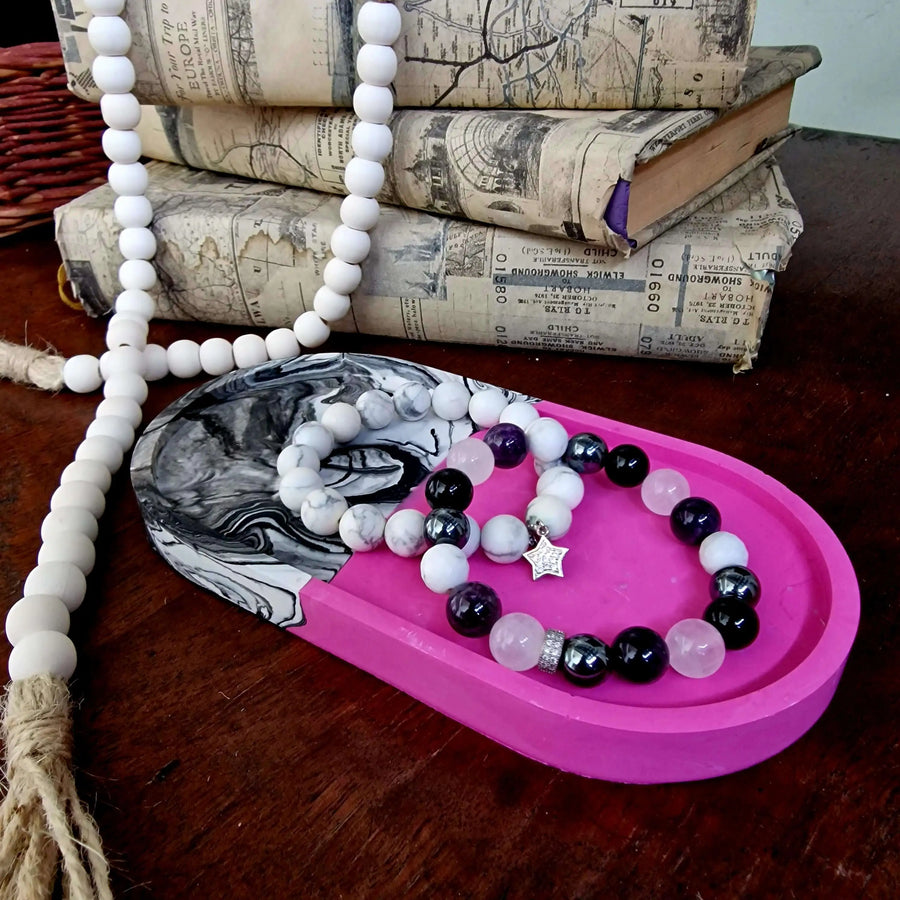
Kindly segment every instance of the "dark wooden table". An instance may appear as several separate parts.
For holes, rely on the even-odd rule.
[[[680,897],[900,897],[897,819],[900,794],[896,689],[898,682],[897,456],[897,344],[900,333],[898,144],[869,138],[806,131],[783,150],[780,161],[807,223],[787,271],[779,277],[757,368],[737,377],[726,367],[345,338],[336,346],[404,356],[714,447],[761,468],[806,499],[836,531],[855,565],[862,592],[862,622],[857,640],[833,703],[811,731],[781,754],[749,770],[707,782],[647,787],[596,782],[558,772],[518,756],[344,663],[199,590],[167,568],[148,546],[127,479],[120,475],[110,494],[88,598],[72,625],[81,660],[71,688],[80,700],[75,727],[80,786],[95,812],[113,865],[116,896],[153,897]],[[4,382],[0,387],[0,584],[7,605],[15,601],[34,558],[50,492],[92,415],[95,398],[49,395]],[[56,250],[49,230],[38,230],[0,244],[4,337],[39,345],[50,341],[66,355],[100,349],[104,327],[55,299]],[[158,340],[212,336],[224,328],[160,324],[153,327]],[[187,388],[169,381],[153,388],[146,413],[154,415]]]

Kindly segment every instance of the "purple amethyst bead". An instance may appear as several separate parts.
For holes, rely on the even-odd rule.
[[[507,469],[514,468],[523,462],[527,454],[527,442],[524,431],[517,425],[510,423],[500,423],[491,427],[485,434],[483,439],[485,444],[491,449],[497,467]]]
[[[675,537],[681,542],[691,545],[698,545],[709,535],[720,530],[721,526],[721,516],[717,508],[708,500],[698,497],[689,497],[680,502],[674,507],[670,516],[670,526]]]
[[[495,591],[487,585],[477,582],[466,582],[453,590],[449,596],[446,607],[447,620],[456,632],[467,637],[479,637],[489,634],[496,621],[500,618],[502,611],[501,603]]]

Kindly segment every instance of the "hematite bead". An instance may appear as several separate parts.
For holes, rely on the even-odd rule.
[[[612,645],[612,665],[616,672],[626,680],[636,683],[648,683],[660,678],[665,671],[669,661],[668,648],[662,636],[651,629],[643,626],[636,626],[624,630],[615,639]]]
[[[717,508],[708,500],[698,497],[689,497],[676,504],[670,516],[670,527],[675,537],[684,543],[691,545],[698,545],[709,535],[719,530],[721,526],[721,516]]]
[[[488,429],[483,438],[484,442],[491,450],[494,456],[495,464],[498,468],[509,469],[520,465],[526,457],[528,451],[525,433],[519,426],[511,423],[500,423]]]
[[[723,597],[735,597],[752,606],[756,605],[761,594],[761,587],[758,577],[748,568],[741,566],[728,566],[714,573],[710,582],[710,596],[713,600]]]
[[[565,464],[579,474],[597,473],[603,466],[608,447],[604,440],[595,434],[584,432],[572,436],[569,440],[562,459]]]
[[[480,637],[489,634],[493,626],[502,614],[501,602],[492,588],[480,582],[465,582],[450,593],[446,607],[446,613],[449,624],[458,633],[467,637]]]
[[[470,536],[470,527],[468,518],[463,511],[449,508],[436,508],[426,515],[424,522],[424,530],[425,538],[432,544],[451,544],[461,548],[465,546]]]
[[[570,637],[565,641],[561,662],[563,674],[571,682],[580,686],[590,686],[600,683],[605,677],[609,669],[609,649],[604,642],[590,634],[579,634]]]
[[[425,490],[425,499],[432,508],[447,508],[463,510],[469,506],[473,498],[474,492],[471,480],[461,471],[447,467],[434,473],[427,480]]]
[[[726,647],[730,650],[742,649],[750,645],[758,636],[760,624],[758,616],[752,606],[734,597],[720,597],[709,604],[704,613],[703,618],[717,629],[722,636]]]
[[[649,473],[649,460],[646,453],[640,448],[634,445],[622,444],[609,451],[604,462],[604,467],[608,477],[615,484],[622,487],[634,487],[642,483]]]

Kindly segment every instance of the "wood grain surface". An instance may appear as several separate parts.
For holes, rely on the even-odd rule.
[[[96,815],[112,862],[115,893],[121,897],[390,897],[563,898],[900,897],[897,826],[900,785],[898,754],[898,491],[897,344],[900,333],[898,144],[871,138],[805,131],[781,152],[781,163],[807,224],[787,271],[779,277],[759,360],[753,371],[736,377],[727,367],[410,343],[374,338],[341,337],[331,347],[397,355],[463,373],[716,448],[764,470],[807,500],[836,531],[855,565],[863,595],[861,628],[838,692],[824,716],[803,738],[774,758],[743,772],[706,782],[647,787],[604,783],[561,773],[515,754],[346,664],[194,587],[170,570],[150,549],[124,472],[109,493],[88,599],[72,621],[81,662],[71,686],[78,703],[74,728],[80,788]],[[92,416],[96,398],[45,393],[4,382],[0,386],[0,584],[6,608],[17,599],[38,547],[38,529],[57,479]],[[49,228],[29,231],[1,243],[3,338],[52,345],[67,355],[102,349],[104,325],[62,305],[56,297],[57,254]],[[229,334],[221,326],[154,324],[156,340]],[[169,381],[153,387],[145,412],[152,417],[189,386]]]

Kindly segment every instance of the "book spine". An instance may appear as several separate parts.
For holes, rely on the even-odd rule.
[[[736,97],[746,62],[756,7],[754,0],[627,0],[572,4],[567,0],[495,5],[489,0],[420,0],[399,5],[403,22],[398,48],[399,68],[393,84],[398,107],[623,109],[634,108],[722,108]],[[144,103],[312,106],[350,107],[356,82],[354,18],[361,0],[305,0],[296,4],[261,0],[167,0],[163,3],[129,2],[123,14],[136,38],[130,53],[137,75],[136,94]],[[84,0],[53,3],[71,87],[89,100],[99,97],[89,70],[94,55],[85,36],[89,12]]]
[[[694,227],[688,222],[665,233],[628,258],[615,251],[386,206],[350,315],[336,329],[418,340],[471,343],[532,349],[739,363],[757,351],[774,281],[764,269],[779,269],[794,237],[785,237],[791,222],[799,234],[797,211],[778,213],[774,199],[760,211],[762,230],[753,237],[743,234],[739,246],[722,238],[729,217],[722,208]],[[160,317],[247,326],[288,327],[300,312],[311,308],[328,255],[328,237],[339,218],[339,197],[241,182],[244,194],[228,196],[227,183],[214,197],[202,192],[211,176],[197,172],[196,193],[178,192],[161,177],[152,177],[159,283],[157,300]],[[104,187],[57,211],[57,239],[75,294],[89,310],[100,315],[113,306],[119,260],[116,245],[111,193]],[[731,191],[741,198],[752,191],[764,199],[775,189],[789,200],[775,165],[763,167]]]

